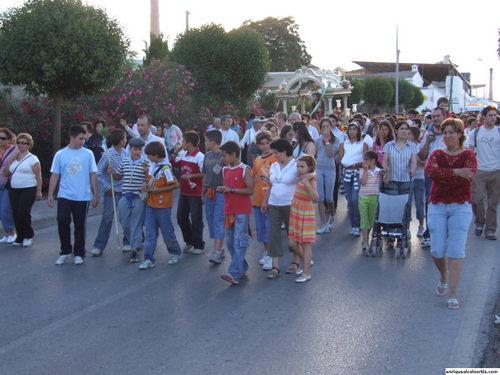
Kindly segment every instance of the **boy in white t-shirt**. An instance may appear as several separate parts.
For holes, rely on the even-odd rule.
[[[85,256],[85,226],[90,202],[94,209],[98,204],[99,200],[97,180],[97,168],[93,154],[90,150],[83,148],[85,142],[86,130],[80,125],[73,125],[69,131],[70,141],[69,145],[56,153],[52,164],[47,203],[49,207],[53,207],[54,201],[53,193],[60,178],[60,184],[58,194],[57,215],[58,229],[61,245],[60,256],[56,262],[57,265],[62,265],[69,259],[73,258],[76,265],[82,264]],[[73,247],[71,243],[71,222],[73,218],[75,241]]]

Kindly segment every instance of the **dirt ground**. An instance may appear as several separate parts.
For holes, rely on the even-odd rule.
[[[489,327],[488,336],[488,343],[484,353],[483,359],[481,367],[486,368],[500,368],[500,325],[494,324],[493,319],[492,320]],[[493,316],[493,318],[495,314],[500,316],[500,297],[496,303]]]

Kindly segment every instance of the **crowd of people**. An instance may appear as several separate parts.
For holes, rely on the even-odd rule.
[[[485,107],[478,117],[448,113],[446,97],[429,113],[419,113],[413,110],[405,114],[368,116],[357,112],[343,126],[336,114],[311,121],[311,115],[293,112],[288,116],[282,112],[259,118],[252,113],[248,121],[242,116],[236,119],[228,115],[215,119],[204,134],[204,153],[200,150],[201,135],[193,131],[184,132],[166,116],[156,128],[148,115],[141,115],[134,126],[120,120],[121,127],[110,132],[107,142],[101,133],[106,124],[102,121],[71,126],[68,145],[54,156],[48,195],[48,206],[54,206],[54,191],[59,181],[57,217],[61,248],[56,264],[61,265],[71,259],[77,264],[83,264],[85,256],[85,224],[89,205],[96,207],[102,194],[104,207],[100,225],[91,254],[98,258],[105,250],[115,221],[117,240],[123,251],[130,252],[130,263],[139,262],[144,247],[143,259],[138,269],[145,270],[155,266],[154,254],[160,230],[170,257],[167,264],[176,265],[185,253],[199,255],[205,253],[204,213],[213,245],[209,262],[218,266],[225,257],[224,241],[231,258],[229,268],[220,278],[234,285],[246,277],[249,266],[245,258],[251,236],[263,245],[264,254],[260,262],[269,280],[281,276],[281,259],[287,246],[293,257],[286,273],[297,275],[296,283],[310,281],[316,235],[328,235],[332,230],[340,194],[346,197],[352,236],[362,236],[361,247],[364,252],[370,245],[370,232],[375,224],[379,192],[391,195],[409,195],[409,208],[414,203],[422,247],[431,246],[431,254],[440,275],[436,290],[439,295],[448,295],[448,308],[460,307],[456,292],[465,251],[467,231],[474,214],[475,220],[475,235],[496,241],[496,209],[500,195],[500,141],[499,114],[494,106]],[[41,173],[38,158],[30,153],[34,141],[29,134],[19,134],[16,139],[8,129],[1,128],[0,136],[0,217],[6,235],[0,241],[20,246],[31,246],[33,235],[30,211],[34,201],[41,198]],[[182,247],[177,239],[171,215],[175,189],[180,189],[176,218],[182,233]],[[74,244],[71,243],[70,223],[74,221]],[[255,222],[256,234],[249,229],[252,215]],[[388,235],[387,246],[394,246],[395,239]],[[404,213],[408,222],[412,219],[411,209]],[[288,243],[282,241],[282,230],[288,234]],[[117,219],[123,228],[123,234],[119,237]],[[404,229],[407,236],[412,236],[409,225]],[[320,218],[316,222],[316,206]]]

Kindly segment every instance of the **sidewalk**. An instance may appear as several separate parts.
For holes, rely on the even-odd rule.
[[[34,203],[31,213],[32,217],[32,226],[34,230],[42,229],[53,225],[57,225],[57,199],[54,203],[54,207],[52,208],[48,206],[46,198]],[[100,204],[95,208],[89,208],[89,216],[102,215],[103,206],[101,201]],[[0,229],[1,227],[0,235],[3,236],[4,232],[0,222]]]

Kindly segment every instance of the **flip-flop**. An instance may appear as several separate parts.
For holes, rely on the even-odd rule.
[[[271,271],[268,273],[267,278],[270,279],[275,279],[281,275],[281,271],[276,267],[273,267]]]
[[[288,274],[296,274],[297,271],[300,267],[298,263],[294,262],[292,262],[290,267],[287,269],[285,273]]]
[[[451,309],[458,309],[460,306],[460,304],[456,298],[449,298],[448,301],[448,307]]]
[[[436,289],[436,293],[441,296],[445,295],[447,291],[448,287],[448,284],[446,283],[442,283],[439,281],[437,286]]]

